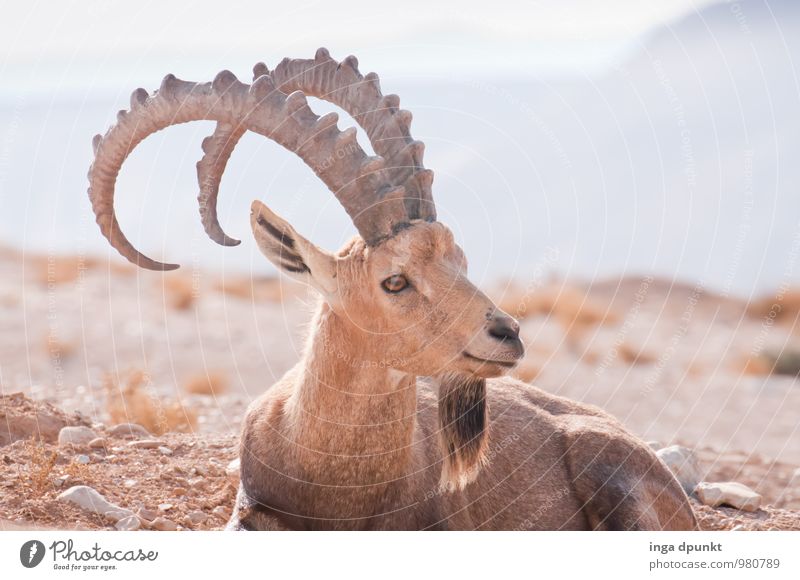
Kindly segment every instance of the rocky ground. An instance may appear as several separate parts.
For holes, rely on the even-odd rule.
[[[51,405],[33,402],[20,393],[0,399],[0,440],[5,443],[0,449],[0,529],[55,528],[59,529],[190,530],[221,529],[229,517],[238,481],[236,437],[170,433],[154,436],[138,425],[122,424],[111,427],[101,424],[91,424],[79,414],[67,414]],[[694,450],[700,480],[713,482],[735,481],[748,486],[759,500],[757,509],[738,509],[728,506],[708,507],[693,496],[693,504],[703,530],[800,530],[800,473],[792,466],[752,455],[720,454],[708,448]]]
[[[126,513],[133,512],[142,528],[216,529],[224,525],[235,489],[225,469],[236,454],[236,441],[245,407],[297,361],[314,300],[300,287],[257,273],[247,276],[192,270],[164,274],[138,271],[117,261],[77,256],[31,256],[0,248],[0,474],[0,522],[3,527],[21,526],[113,528],[116,523],[56,498],[73,486],[88,485]],[[755,512],[695,504],[704,529],[797,529],[800,506],[800,380],[800,294],[786,288],[750,303],[704,289],[645,276],[585,284],[541,277],[486,289],[506,311],[521,320],[527,355],[514,373],[547,391],[600,406],[618,417],[629,429],[659,449],[675,444],[693,449],[705,482],[739,482],[763,497]],[[68,425],[92,428],[96,437],[78,446],[58,445],[59,431]],[[130,422],[142,425],[150,435],[131,439],[113,431],[115,425]]]

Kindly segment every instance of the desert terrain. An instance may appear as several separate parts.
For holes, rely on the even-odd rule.
[[[297,361],[315,299],[302,287],[266,274],[222,274],[191,267],[168,275],[139,271],[114,259],[23,254],[3,248],[0,259],[0,528],[114,529],[114,522],[56,498],[68,488],[85,484],[137,517],[137,529],[220,529],[233,503],[237,474],[229,467],[237,454],[237,437],[246,407]],[[760,509],[750,512],[727,507],[710,508],[693,499],[703,529],[800,529],[800,384],[796,375],[800,369],[799,294],[786,286],[749,302],[704,288],[649,276],[587,282],[565,281],[544,272],[535,279],[500,283],[485,289],[503,309],[520,320],[528,353],[514,374],[547,391],[600,406],[657,449],[679,444],[693,451],[705,482],[740,482],[762,496]],[[95,438],[72,445],[59,444],[59,431],[67,425],[90,428]],[[144,429],[136,435],[118,426],[135,423]]]

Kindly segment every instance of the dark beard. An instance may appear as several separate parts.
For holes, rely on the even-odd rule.
[[[480,470],[487,461],[486,452],[488,445],[488,410],[486,398],[486,379],[460,374],[447,373],[438,377],[439,387],[438,412],[439,418],[439,438],[444,458],[440,484],[445,490],[461,490],[476,478]]]

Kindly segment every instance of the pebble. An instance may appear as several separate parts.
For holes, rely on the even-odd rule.
[[[218,506],[214,508],[211,513],[221,518],[226,519],[230,518],[231,513],[227,507],[223,506]]]
[[[158,517],[150,523],[150,528],[160,531],[177,531],[177,524],[170,520],[162,517]]]
[[[158,505],[158,509],[163,512],[167,511],[173,508],[173,504],[167,503],[163,503]]]
[[[656,452],[657,456],[663,461],[676,477],[687,494],[692,494],[703,477],[702,471],[694,451],[688,448],[676,445],[672,445]]]
[[[131,488],[135,487],[138,483],[138,481],[133,479],[128,479],[124,481],[123,486],[130,489]]]
[[[75,459],[76,463],[86,465],[84,464],[89,464],[91,461],[90,457],[86,455],[80,454],[82,455],[78,455]]]
[[[205,513],[200,511],[195,511],[188,513],[185,519],[189,524],[194,525],[198,525],[202,524],[207,521],[209,516]]]
[[[108,431],[110,436],[122,438],[151,438],[152,436],[145,428],[140,425],[133,423],[122,423],[124,424],[119,424],[113,427]]]
[[[227,478],[234,487],[238,487],[239,483],[240,473],[240,459],[236,458],[230,462],[227,466],[225,470]]]
[[[173,493],[177,496],[182,496],[186,495],[189,491],[185,488],[181,487],[176,487],[173,491]]]
[[[131,447],[145,449],[155,449],[161,447],[161,442],[157,440],[153,439],[146,439],[142,440],[133,441],[128,444]]]
[[[792,476],[790,480],[790,486],[796,487],[796,488],[800,489],[800,468],[796,468],[798,469],[795,469]]]
[[[87,511],[104,516],[108,519],[115,523],[119,520],[133,515],[131,511],[108,502],[104,496],[91,487],[83,485],[78,485],[70,488],[57,496],[58,500],[76,505]]]
[[[159,446],[158,449],[161,454],[166,456],[170,456],[173,455],[173,451],[171,448],[164,446]]]
[[[143,520],[150,522],[154,521],[158,517],[158,513],[156,511],[145,508],[141,508],[137,511],[137,515]]]
[[[89,447],[95,449],[103,448],[106,446],[106,442],[105,438],[101,437],[98,437],[89,442]]]
[[[58,444],[61,446],[87,446],[90,442],[98,437],[97,433],[88,427],[82,426],[68,426],[61,429],[58,436]]]
[[[757,493],[745,485],[735,482],[725,482],[717,483],[701,482],[696,489],[696,493],[699,500],[704,504],[711,507],[717,507],[723,505],[727,505],[744,511],[753,512],[758,510],[761,504],[762,497]]]
[[[120,531],[133,531],[138,530],[141,526],[141,521],[136,515],[130,515],[132,516],[125,517],[117,521],[115,525],[115,528]]]

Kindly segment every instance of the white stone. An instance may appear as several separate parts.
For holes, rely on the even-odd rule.
[[[88,446],[90,442],[98,437],[97,433],[88,427],[82,426],[69,426],[61,429],[58,438],[58,444],[61,446]]]
[[[116,522],[115,528],[120,531],[133,531],[138,530],[141,526],[141,521],[136,515],[133,515],[123,518]]]
[[[157,440],[153,439],[146,439],[142,440],[133,441],[128,444],[131,447],[145,449],[155,449],[161,446],[161,442]]]
[[[240,460],[241,459],[237,458],[228,463],[226,467],[226,475],[231,484],[235,487],[238,487],[239,483],[240,473]]]
[[[122,438],[151,438],[152,436],[145,428],[140,425],[132,423],[122,423],[124,424],[119,424],[113,427],[108,431],[110,436]]]
[[[74,504],[81,508],[90,512],[104,516],[115,523],[121,519],[134,515],[131,511],[108,502],[104,496],[92,488],[84,485],[78,485],[70,488],[57,496],[58,500]]]
[[[202,524],[207,520],[209,516],[205,513],[200,511],[193,511],[186,516],[186,520],[192,525],[198,525]]]
[[[150,528],[160,531],[177,531],[177,525],[172,521],[162,517],[158,517],[150,523]]]
[[[762,497],[757,493],[745,485],[735,482],[725,482],[717,483],[701,482],[696,489],[696,493],[699,500],[704,504],[711,507],[717,507],[723,505],[727,505],[744,511],[753,512],[758,510],[761,504]]]
[[[170,456],[173,455],[173,451],[169,447],[163,446],[159,446],[158,449],[161,454],[166,456]]]
[[[676,477],[687,494],[692,494],[698,484],[703,478],[703,474],[695,454],[691,449],[677,445],[673,445],[659,450],[655,453],[668,467]]]

